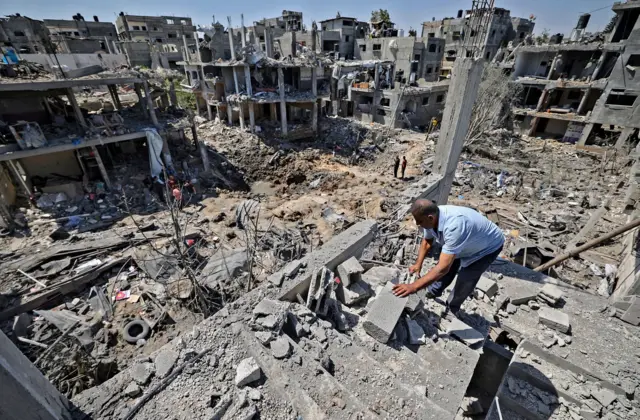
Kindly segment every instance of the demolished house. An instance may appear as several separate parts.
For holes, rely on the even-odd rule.
[[[638,89],[635,75],[640,49],[637,38],[640,31],[638,20],[639,5],[635,1],[613,5],[612,10],[617,14],[613,25],[609,25],[608,32],[577,42],[572,42],[543,45],[519,45],[506,60],[506,64],[511,67],[514,80],[523,86],[521,108],[513,110],[521,131],[532,136],[541,135],[550,136],[582,146],[598,145],[602,146],[611,145],[621,148],[637,142],[639,124],[636,116]],[[578,26],[586,27],[588,19],[581,16]]]

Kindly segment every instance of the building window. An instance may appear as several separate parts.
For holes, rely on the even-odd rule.
[[[436,99],[436,103],[442,103],[444,99],[444,95],[442,94],[438,95],[437,95]]]
[[[380,105],[383,106],[390,106],[390,99],[388,98],[382,98],[380,101]]]
[[[541,68],[542,67],[546,67],[548,63],[549,62],[543,61],[540,63]]]
[[[442,46],[438,46],[437,52],[440,53],[442,52]]]
[[[386,116],[386,113],[384,109],[382,109],[378,108],[377,111],[377,115],[384,116]]]
[[[145,26],[141,26],[141,30],[146,31],[147,31],[147,27]]]
[[[157,27],[155,26],[153,26],[152,29],[154,31],[158,31]]]
[[[439,71],[439,66],[436,66],[435,69],[435,70],[436,75]]]
[[[581,92],[578,90],[570,90],[567,96],[567,99],[570,100],[579,100],[581,97]]]
[[[345,42],[349,42],[350,38],[351,37],[347,35],[346,37],[345,35]]]
[[[353,21],[347,20],[343,20],[342,23],[343,26],[353,26]]]
[[[495,36],[496,31],[494,30],[496,29],[492,30],[491,35],[492,37]]]
[[[428,51],[432,53],[435,52],[436,52],[437,47],[436,44],[430,44],[428,48]]]
[[[461,32],[459,31],[454,31],[452,35],[452,39],[455,40],[460,40],[461,38]]]
[[[181,24],[184,25],[188,25],[187,21],[185,20],[181,20]]]
[[[177,34],[173,33],[168,33],[168,38],[177,38]]]
[[[637,95],[625,94],[625,92],[620,90],[612,90],[607,99],[606,104],[609,105],[615,105],[631,107],[634,103],[637,98]]]
[[[22,31],[14,31],[14,35],[17,36],[26,36],[24,32]]]
[[[420,61],[420,54],[415,54],[414,57],[414,61]]]
[[[80,33],[77,31],[75,31],[74,34],[76,36],[80,36]]]
[[[136,31],[140,30],[140,26],[134,26],[133,25],[132,30],[136,30]]]
[[[490,51],[487,51],[485,55],[485,57],[488,61],[490,59],[491,53]]]
[[[435,33],[428,33],[428,38],[433,38],[435,37]]]
[[[188,40],[189,39],[191,38],[191,34],[185,34],[185,36]]]
[[[166,19],[166,23],[169,24],[173,25],[174,24],[174,20],[172,19]]]
[[[323,31],[326,31],[327,29],[326,25],[325,27],[324,25],[322,28]]]
[[[426,73],[429,74],[431,74],[433,70],[434,69],[430,66],[428,66],[427,69]]]
[[[154,40],[158,43],[163,43],[163,42],[162,38],[157,38]]]
[[[361,52],[366,52],[366,44],[363,44],[359,45],[360,49]]]
[[[381,49],[381,44],[373,44],[373,51],[380,51]]]
[[[520,32],[519,37],[520,39],[524,39],[525,35],[525,34],[524,32]]]
[[[638,54],[631,54],[626,65],[634,67],[639,67],[640,65],[640,55]]]
[[[425,96],[422,100],[422,105],[428,105],[429,103],[429,97],[427,96],[426,98]]]

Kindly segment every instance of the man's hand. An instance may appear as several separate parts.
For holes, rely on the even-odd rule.
[[[398,285],[394,285],[392,290],[394,295],[400,297],[405,297],[417,291],[417,288],[413,285],[415,284],[396,284]]]
[[[417,263],[412,265],[409,268],[409,273],[412,274],[417,273],[419,276],[422,266],[422,265]]]

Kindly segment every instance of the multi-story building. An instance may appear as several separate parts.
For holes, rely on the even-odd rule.
[[[198,47],[198,41],[195,34],[196,29],[190,17],[164,16],[149,16],[129,15],[121,11],[116,20],[116,25],[119,38],[123,41],[120,45],[128,57],[129,61],[132,65],[150,65],[154,56],[160,56],[160,60],[175,68],[178,61],[182,60],[186,47],[187,53],[194,53]]]
[[[369,27],[368,23],[359,21],[355,18],[338,16],[334,18],[320,21],[321,29],[322,42],[320,46],[323,52],[338,52],[340,58],[349,60],[355,57],[356,39],[364,39],[369,31]]]
[[[428,82],[437,81],[444,50],[444,39],[435,38],[394,37],[378,38],[356,39],[355,59],[360,60],[377,60],[394,62],[396,76],[399,81],[412,82],[422,79]]]
[[[640,2],[615,3],[612,8],[617,17],[615,25],[610,25],[609,31],[592,42],[572,42],[549,45],[520,45],[507,60],[514,60],[500,65],[510,67],[515,81],[523,86],[522,106],[513,112],[521,130],[531,135],[541,135],[554,137],[583,146],[596,144],[603,145],[615,145],[620,148],[628,143],[637,141],[640,127],[640,103],[637,99],[640,92],[640,79],[636,79],[636,70],[640,65]]]
[[[65,53],[81,53],[112,52],[113,48],[113,42],[118,40],[116,28],[112,22],[100,22],[97,16],[93,16],[93,21],[87,21],[79,13],[73,16],[71,20],[64,20],[44,19],[43,22],[48,31],[52,43],[56,45],[56,52]]]
[[[448,76],[453,68],[453,63],[458,56],[470,54],[470,50],[464,47],[472,44],[477,47],[482,57],[491,61],[501,47],[506,47],[511,43],[512,47],[522,42],[533,32],[534,22],[528,19],[520,18],[512,18],[508,9],[494,8],[489,10],[483,11],[489,23],[486,30],[478,33],[469,26],[472,22],[471,10],[459,10],[456,18],[445,18],[436,22],[435,18],[430,22],[424,22],[422,26],[422,37],[429,38],[445,38],[445,51],[441,68],[441,76]]]
[[[13,48],[19,53],[40,53],[51,52],[51,48],[48,41],[48,34],[47,29],[43,22],[16,14],[0,18],[0,45]]]

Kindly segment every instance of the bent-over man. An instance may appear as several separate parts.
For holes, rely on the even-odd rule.
[[[457,281],[447,300],[448,309],[457,316],[464,300],[471,295],[481,276],[499,255],[504,245],[504,235],[496,225],[475,210],[464,207],[449,205],[438,206],[430,200],[420,199],[413,204],[411,211],[417,224],[424,228],[424,235],[416,263],[409,268],[410,273],[420,273],[424,260],[434,241],[443,247],[437,265],[412,284],[395,285],[393,291],[396,296],[407,296],[427,286],[427,297],[431,298],[440,297],[457,275]]]

